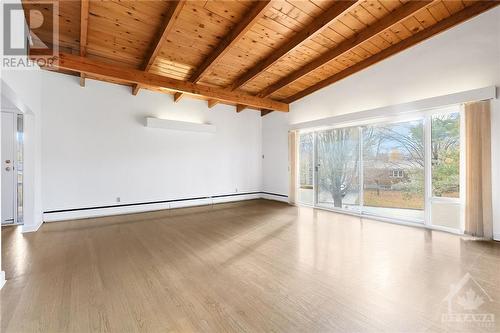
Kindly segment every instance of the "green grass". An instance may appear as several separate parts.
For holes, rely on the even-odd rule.
[[[379,195],[377,195],[377,190],[364,190],[364,206],[381,207],[395,208],[412,209],[424,209],[424,200],[423,196],[417,195],[409,195],[399,191],[394,191],[380,190]]]

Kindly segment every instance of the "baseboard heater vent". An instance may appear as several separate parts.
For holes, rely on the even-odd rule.
[[[143,212],[202,205],[207,205],[226,202],[255,199],[264,197],[268,199],[270,197],[280,201],[287,201],[288,197],[287,195],[265,192],[246,192],[244,193],[223,194],[219,195],[184,198],[167,200],[120,204],[99,206],[52,210],[44,211],[44,221],[46,222],[86,218]]]

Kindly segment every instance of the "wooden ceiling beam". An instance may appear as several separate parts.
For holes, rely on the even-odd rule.
[[[136,84],[136,86],[135,84],[132,88],[132,93],[134,96],[138,94],[140,87],[140,86]]]
[[[369,26],[351,38],[342,42],[336,47],[328,51],[319,57],[275,83],[269,86],[256,95],[260,97],[266,97],[296,81],[312,72],[318,68],[339,57],[349,52],[353,49],[394,25],[409,17],[419,10],[433,2],[431,1],[410,1],[385,17]]]
[[[295,35],[283,45],[274,51],[267,57],[253,67],[251,68],[238,78],[235,81],[231,86],[231,90],[234,90],[242,86],[257,76],[276,62],[281,58],[302,44],[306,40],[316,35],[326,28],[335,20],[354,6],[358,1],[337,1],[327,10],[318,17],[315,18],[310,24]]]
[[[207,104],[209,108],[211,108],[215,106],[217,103],[218,105],[218,101],[213,99],[209,99],[208,101],[207,99]]]
[[[146,58],[146,60],[143,66],[144,71],[148,72],[154,63],[162,48],[167,39],[168,35],[172,29],[178,16],[182,9],[186,1],[187,0],[177,0],[173,1],[170,1],[171,3],[162,26],[157,34],[154,42]],[[135,95],[140,91],[140,85],[134,85],[133,87],[132,94]]]
[[[230,48],[236,44],[253,26],[257,20],[261,18],[267,8],[271,6],[271,1],[268,0],[264,1],[258,1],[252,5],[252,6],[244,16],[241,21],[236,24],[210,54],[206,57],[201,65],[197,67],[197,68],[191,76],[189,81],[196,83],[228,52]]]
[[[88,24],[89,14],[89,0],[81,0],[80,21],[80,56],[85,57],[87,53],[86,49],[87,47]],[[80,84],[83,88],[85,85],[85,74],[81,73],[80,76]]]
[[[81,73],[80,74],[80,85],[81,87],[85,87],[85,78],[86,80],[85,74]]]
[[[261,98],[242,92],[236,92],[221,88],[212,87],[171,78],[160,75],[125,67],[118,66],[96,60],[65,53],[60,53],[53,66],[46,69],[60,69],[80,72],[89,75],[93,75],[119,82],[131,83],[146,87],[161,88],[172,91],[207,97],[229,103],[246,105],[258,109],[266,108],[276,111],[288,112],[289,109],[288,104],[265,98]],[[36,59],[36,54],[32,53],[31,58]]]
[[[181,98],[183,94],[181,92],[177,92],[175,93],[174,94],[174,102],[177,103]]]
[[[330,85],[366,68],[415,45],[425,40],[451,28],[480,14],[500,4],[500,1],[480,1],[468,7],[426,29],[421,31],[410,37],[352,66],[297,93],[285,99],[284,103],[291,103],[316,91]]]
[[[261,117],[263,117],[272,112],[274,111],[270,110],[262,109],[261,112]]]
[[[246,109],[247,107],[246,105],[238,104],[236,106],[236,112],[239,113]]]
[[[217,64],[222,57],[250,30],[257,20],[261,18],[267,8],[271,6],[271,0],[264,0],[262,1],[258,1],[252,5],[252,6],[244,16],[242,20],[237,23],[222,40],[217,46],[203,61],[192,74],[189,80],[190,82],[197,83],[213,66]]]

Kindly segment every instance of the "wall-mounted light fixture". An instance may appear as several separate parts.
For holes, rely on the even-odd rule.
[[[152,128],[156,128],[169,130],[180,131],[202,132],[209,133],[216,133],[216,126],[211,124],[203,124],[190,122],[170,120],[148,117],[146,119],[146,127]]]

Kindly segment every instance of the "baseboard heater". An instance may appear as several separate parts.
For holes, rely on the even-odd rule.
[[[205,205],[235,201],[249,200],[261,198],[271,199],[288,202],[288,196],[286,195],[267,192],[245,192],[243,193],[224,194],[220,195],[185,198],[155,201],[98,206],[63,209],[44,211],[44,222],[49,222],[73,219],[78,219],[105,216],[161,210],[194,206]]]

